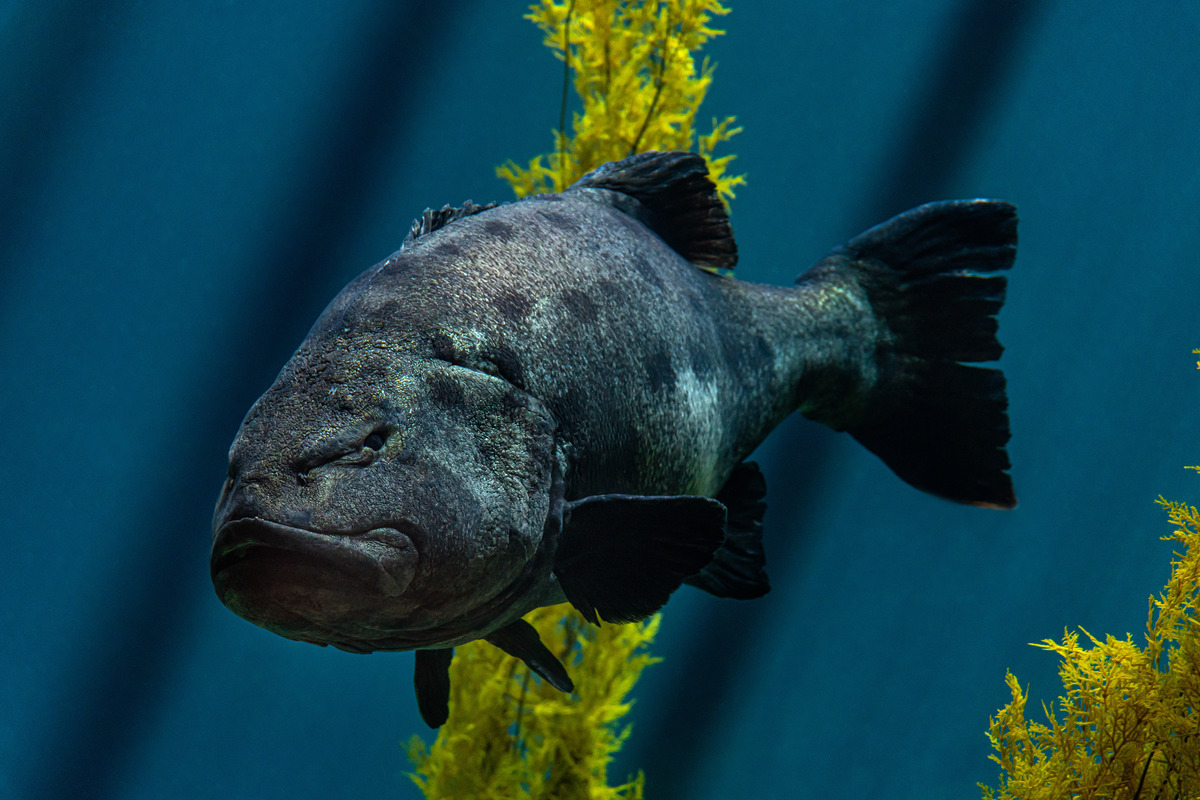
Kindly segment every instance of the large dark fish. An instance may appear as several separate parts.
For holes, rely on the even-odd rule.
[[[570,692],[571,679],[521,616],[538,607],[569,600],[590,622],[643,620],[684,582],[720,596],[750,598],[768,591],[761,544],[764,481],[756,466],[742,460],[792,411],[850,433],[918,489],[964,503],[1005,508],[1015,505],[1005,447],[1009,434],[1002,372],[962,364],[999,358],[995,319],[1015,252],[1016,216],[1011,204],[984,200],[937,202],[905,213],[836,249],[787,288],[746,283],[696,267],[731,268],[737,255],[728,219],[700,157],[682,153],[645,153],[600,167],[566,191],[499,206],[426,211],[396,254],[359,276],[332,301],[273,384],[248,412],[230,450],[228,476],[215,511],[211,574],[218,596],[234,613],[285,637],[355,652],[416,649],[416,691],[422,717],[435,728],[446,720],[452,647],[481,637],[524,661],[552,685]]]

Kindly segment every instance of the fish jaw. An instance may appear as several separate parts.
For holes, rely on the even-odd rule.
[[[223,523],[215,535],[209,564],[215,591],[224,604],[243,618],[286,637],[321,644],[334,644],[358,638],[367,630],[389,625],[412,610],[403,596],[415,576],[419,557],[411,536],[395,527],[378,527],[358,533],[323,533],[258,517],[243,517]]]

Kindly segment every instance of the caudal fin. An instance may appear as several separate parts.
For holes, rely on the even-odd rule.
[[[959,502],[988,507],[1013,508],[1016,504],[1005,447],[1010,437],[1004,375],[1000,370],[963,364],[999,359],[1003,349],[997,338],[996,314],[1004,302],[1006,278],[996,273],[1010,268],[1015,257],[1017,216],[1013,205],[988,199],[932,203],[913,209],[861,234],[818,264],[814,270],[851,269],[866,292],[874,314],[885,330],[877,350],[878,375],[868,412],[845,428],[908,483],[927,492]]]

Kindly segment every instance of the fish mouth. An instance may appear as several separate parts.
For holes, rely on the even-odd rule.
[[[213,585],[222,602],[244,618],[289,637],[309,639],[316,629],[336,628],[351,620],[366,621],[387,606],[394,606],[415,576],[419,556],[410,536],[396,527],[377,527],[358,533],[323,533],[258,517],[245,517],[223,523],[214,537],[210,563]]]

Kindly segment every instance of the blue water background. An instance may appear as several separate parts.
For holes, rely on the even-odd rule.
[[[517,2],[161,3],[22,0],[0,4],[0,376],[0,796],[18,798],[416,798],[400,744],[423,728],[411,691],[411,654],[356,656],[287,641],[236,618],[213,597],[207,569],[210,515],[235,427],[338,287],[398,247],[412,218],[428,205],[509,198],[493,166],[547,150],[558,113],[561,71]],[[701,119],[735,113],[745,129],[730,148],[749,180],[732,205],[744,279],[784,284],[831,247],[884,217],[925,200],[977,196],[1008,198],[1021,207],[1021,245],[1000,327],[1011,402],[1013,472],[1021,506],[1008,513],[958,507],[911,490],[852,440],[798,418],[788,421],[757,454],[768,478],[767,547],[774,592],[757,602],[720,601],[685,588],[669,604],[655,652],[664,658],[638,685],[633,734],[613,773],[645,768],[650,798],[978,797],[975,782],[996,780],[984,729],[1006,697],[1006,668],[1031,688],[1031,717],[1059,693],[1053,656],[1027,645],[1079,625],[1098,635],[1142,631],[1148,597],[1165,583],[1172,550],[1157,496],[1200,502],[1200,479],[1182,465],[1200,463],[1200,376],[1190,349],[1200,346],[1200,137],[1200,7],[1193,3],[948,0],[801,3],[733,1],[724,36],[707,50],[720,64]]]

